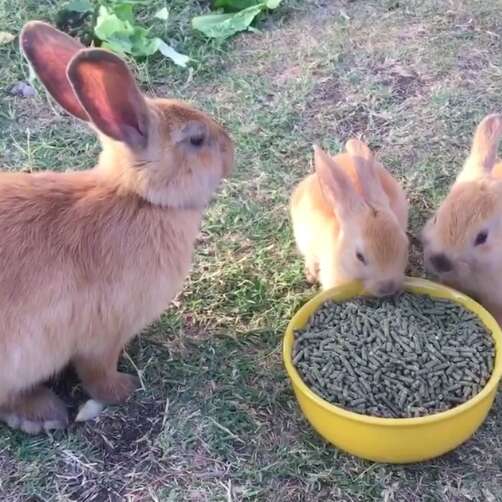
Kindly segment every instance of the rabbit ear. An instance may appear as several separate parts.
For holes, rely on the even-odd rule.
[[[356,139],[350,139],[346,144],[346,151],[350,154],[354,161],[356,170],[363,195],[364,200],[372,207],[388,207],[389,203],[388,197],[382,187],[373,154],[367,145],[361,141]]]
[[[24,26],[20,36],[20,45],[22,51],[40,80],[51,95],[66,111],[80,119],[87,121],[88,117],[74,93],[71,85],[67,78],[66,72],[67,64],[71,59],[83,46],[79,42],[45,23],[37,21],[31,21]]]
[[[335,209],[341,218],[349,216],[362,208],[364,204],[364,202],[356,191],[349,177],[342,168],[337,164],[335,160],[316,145],[314,145],[314,158],[315,170],[319,179],[322,192],[325,198]]]
[[[102,49],[86,49],[80,51],[70,62],[67,73],[76,95],[94,125],[104,134],[133,148],[143,148],[147,145],[148,125],[148,110],[146,102],[125,62],[120,58],[112,53]]]
[[[373,161],[373,155],[371,151],[367,145],[358,139],[353,138],[348,140],[345,146],[346,150],[352,156],[356,156],[368,161]]]
[[[462,172],[459,178],[463,180],[478,178],[490,174],[497,161],[497,152],[502,132],[502,115],[498,114],[491,114],[483,119],[476,129],[474,136],[470,154],[465,164]]]

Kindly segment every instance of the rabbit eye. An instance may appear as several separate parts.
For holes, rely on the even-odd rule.
[[[357,253],[356,251],[356,258],[362,263],[366,265],[366,260],[363,254],[358,251]]]
[[[476,237],[475,242],[475,246],[481,245],[485,243],[487,239],[488,235],[489,234],[485,231],[481,231]]]
[[[192,146],[199,147],[203,145],[204,141],[204,135],[195,135],[190,137],[190,143]]]

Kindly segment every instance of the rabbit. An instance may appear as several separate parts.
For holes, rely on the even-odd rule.
[[[359,280],[370,294],[377,296],[392,295],[401,288],[408,257],[408,240],[406,232],[408,217],[408,203],[403,188],[382,165],[376,161],[367,145],[356,139],[350,139],[346,145],[346,152],[331,157],[318,146],[314,146],[314,160],[315,172],[301,181],[292,194],[290,202],[290,212],[294,234],[298,249],[305,259],[306,276],[309,282],[319,281],[323,291],[348,281]]]
[[[502,114],[492,114],[485,117],[476,128],[470,153],[448,194],[435,213],[425,224],[422,234],[425,267],[430,272],[436,275],[439,281],[474,297],[490,311],[498,321],[502,323],[502,221],[502,162],[496,155],[502,132]]]
[[[31,433],[66,427],[69,421],[65,404],[43,383],[69,364],[73,364],[86,392],[98,403],[121,403],[137,388],[137,378],[117,371],[117,364],[124,345],[161,315],[181,288],[190,268],[193,250],[202,216],[221,180],[231,174],[234,161],[234,145],[228,133],[209,116],[180,101],[148,98],[142,95],[124,61],[116,55],[103,49],[86,49],[77,41],[43,22],[31,21],[25,25],[20,36],[21,49],[48,92],[69,113],[90,125],[101,142],[102,150],[95,168],[80,171],[0,174],[0,384],[0,419],[12,427]]]

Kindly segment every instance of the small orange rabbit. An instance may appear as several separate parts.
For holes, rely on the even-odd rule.
[[[73,115],[88,123],[97,133],[103,149],[96,167],[88,171],[0,174],[0,369],[0,419],[12,427],[31,433],[67,425],[68,417],[65,404],[42,383],[69,363],[74,365],[86,391],[99,403],[117,403],[126,399],[137,386],[136,378],[117,371],[117,363],[124,345],[161,314],[181,287],[190,267],[193,249],[202,215],[221,179],[230,174],[233,163],[233,144],[224,129],[205,114],[181,102],[142,96],[124,61],[110,52],[99,49],[84,49],[77,41],[41,22],[29,22],[21,33],[21,47],[41,81],[59,104]]]
[[[502,162],[496,155],[502,132],[502,114],[492,114],[484,118],[476,129],[470,154],[448,195],[434,215],[426,224],[423,231],[424,257],[427,269],[438,275],[440,281],[474,296],[502,323]]]
[[[299,250],[305,259],[307,279],[311,281],[318,280],[324,290],[351,280],[361,280],[368,291],[379,296],[391,294],[397,291],[402,283],[408,256],[408,240],[406,234],[408,215],[408,203],[404,192],[400,185],[383,166],[375,161],[369,148],[359,140],[351,139],[346,143],[346,152],[332,157],[315,146],[315,173],[310,175],[301,182],[292,194],[290,208],[295,238]]]

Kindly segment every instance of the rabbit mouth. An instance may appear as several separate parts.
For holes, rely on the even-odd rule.
[[[373,295],[377,297],[382,297],[391,296],[401,291],[402,287],[402,280],[386,280],[375,283],[376,282],[366,283],[365,285],[366,289]]]

